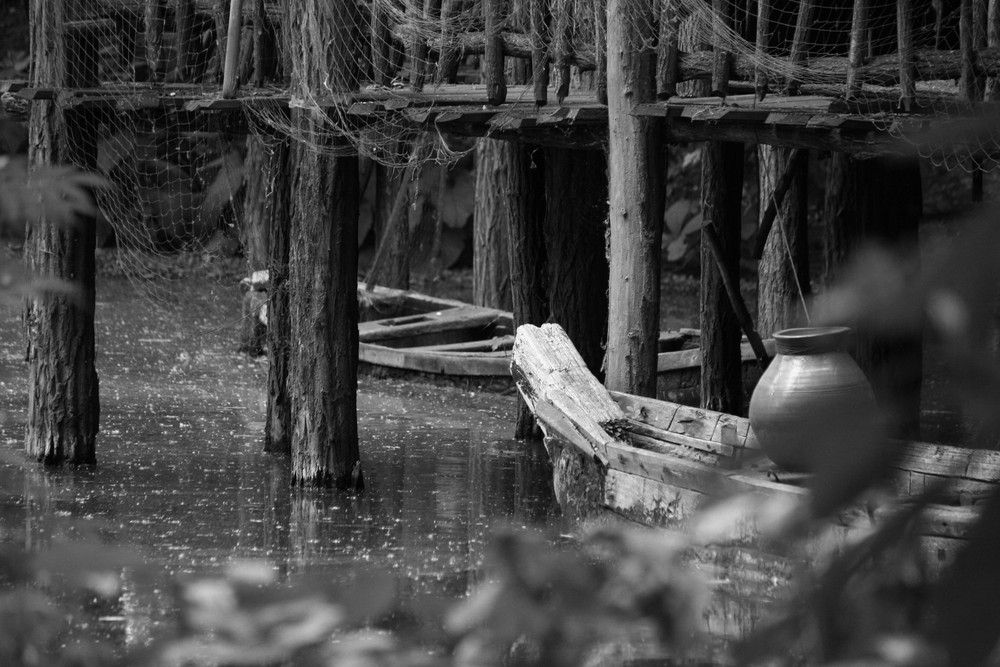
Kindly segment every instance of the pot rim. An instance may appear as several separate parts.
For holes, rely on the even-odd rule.
[[[844,326],[824,326],[820,327],[803,327],[786,329],[773,334],[777,353],[794,355],[813,354],[836,351],[843,349],[851,332],[851,328]]]

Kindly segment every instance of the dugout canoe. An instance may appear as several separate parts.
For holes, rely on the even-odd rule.
[[[473,305],[457,300],[431,296],[415,291],[375,286],[369,291],[364,282],[359,282],[359,359],[362,371],[376,375],[412,375],[472,382],[496,390],[514,389],[510,373],[511,351],[515,340],[512,312]],[[657,397],[683,403],[697,403],[700,387],[701,352],[698,348],[700,333],[695,328],[661,332],[658,343]],[[247,291],[244,300],[244,323],[257,330],[244,333],[242,338],[241,349],[263,355],[263,328],[267,322],[266,304],[269,273],[265,270],[255,272],[241,283]],[[751,346],[745,342],[742,348],[744,380],[747,387],[754,386],[761,373]],[[774,341],[764,341],[772,355]]]
[[[543,428],[545,446],[553,463],[553,481],[558,501],[570,514],[585,515],[608,512],[645,525],[671,527],[691,526],[699,510],[723,498],[738,495],[748,513],[725,538],[728,543],[766,550],[772,538],[751,511],[766,503],[804,506],[809,501],[808,476],[783,472],[761,454],[748,420],[740,417],[606,390],[588,370],[561,327],[549,323],[541,327],[519,326],[512,355],[512,373],[519,391]],[[997,490],[1000,473],[1000,452],[913,442],[899,443],[902,451],[880,493],[826,521],[810,543],[811,555],[819,556],[871,532],[876,525],[934,483],[945,482],[944,490],[920,514],[918,533],[932,573],[952,559],[976,521],[984,500]]]

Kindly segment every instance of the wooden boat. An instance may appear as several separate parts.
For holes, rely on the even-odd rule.
[[[564,332],[556,324],[539,327],[519,326],[513,351],[512,372],[520,392],[540,422],[554,470],[554,484],[559,503],[573,514],[610,512],[650,526],[692,526],[709,502],[737,494],[746,513],[731,524],[723,539],[709,531],[701,536],[706,542],[736,544],[761,549],[774,537],[754,510],[761,507],[803,508],[810,498],[806,475],[784,473],[762,455],[747,419],[658,400],[607,391],[588,371]],[[948,490],[923,509],[918,530],[932,573],[950,561],[979,515],[977,503],[996,491],[1000,474],[1000,452],[910,442],[895,464],[880,500],[840,512],[809,539],[810,558],[824,554],[870,532],[879,521],[936,482],[948,481]]]
[[[412,291],[375,286],[369,291],[364,282],[359,282],[359,359],[362,371],[376,376],[417,374],[427,378],[444,378],[495,390],[514,390],[510,374],[511,352],[514,341],[513,318],[511,312],[472,305],[461,301],[431,296]],[[697,403],[700,387],[701,352],[698,347],[700,333],[693,329],[661,332],[658,343],[657,396],[681,403]],[[242,349],[263,352],[263,328],[266,323],[266,294],[269,276],[267,271],[258,271],[242,281],[246,289],[244,322],[259,330],[243,334],[244,339],[258,341],[241,345]],[[749,387],[755,384],[761,372],[751,347],[747,342],[742,350],[745,383]]]

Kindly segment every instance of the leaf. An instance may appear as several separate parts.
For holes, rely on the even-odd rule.
[[[688,249],[688,245],[683,237],[679,237],[670,242],[667,248],[667,262],[673,262],[678,261],[684,257]]]
[[[675,235],[680,234],[684,224],[692,209],[693,205],[691,201],[686,199],[680,199],[672,204],[665,212],[665,223],[671,234]]]

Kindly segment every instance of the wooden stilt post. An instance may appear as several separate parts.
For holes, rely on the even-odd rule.
[[[815,0],[801,0],[791,47],[790,59],[794,65],[798,66],[804,63],[808,56],[807,44],[809,32],[812,24],[813,12],[815,5]],[[786,92],[790,95],[797,94],[799,83],[793,76],[786,81]]]
[[[229,16],[224,65],[222,93],[224,97],[233,97],[238,83],[237,68],[240,56],[240,45],[242,29],[242,0],[230,0]]]
[[[986,28],[987,36],[987,46],[991,48],[1000,47],[1000,0],[989,0],[987,8],[987,24]],[[1000,78],[996,77],[990,77],[987,82],[987,88],[986,99],[990,101],[995,101],[1000,100]]]
[[[292,476],[298,484],[333,486],[342,489],[363,489],[357,427],[358,307],[357,295],[357,229],[359,198],[358,157],[344,139],[332,137],[323,115],[312,108],[293,109],[292,122],[301,141],[296,147],[291,216],[289,263],[290,356],[288,383],[293,427],[292,442]],[[304,49],[294,62],[293,85],[316,91],[324,84],[341,91],[356,90],[359,78],[355,32],[359,24],[358,7],[348,0],[336,0],[322,5],[323,12],[316,16],[312,2],[291,0],[287,19],[293,30],[305,31],[307,40],[321,40],[330,47],[322,53]]]
[[[768,218],[773,221],[774,227],[770,234],[758,237],[757,246],[760,250],[758,269],[758,332],[766,337],[781,329],[804,325],[806,316],[804,299],[811,294],[807,236],[808,208],[808,152],[798,149],[790,150],[761,145],[758,149],[759,188],[762,207],[762,219],[759,234],[765,234]],[[777,192],[784,186],[785,193]],[[789,177],[784,184],[786,173]]]
[[[500,142],[509,154],[503,159],[507,166],[499,186],[505,206],[509,228],[508,233],[513,315],[515,327],[524,324],[542,324],[548,317],[546,251],[544,232],[545,205],[543,179],[545,166],[543,150],[517,142]],[[535,420],[525,404],[519,398],[514,435],[518,439],[538,436]]]
[[[95,220],[89,217],[70,222],[43,218],[29,221],[24,253],[29,268],[38,279],[69,282],[77,292],[72,295],[42,289],[26,298],[25,310],[28,372],[28,401],[25,441],[27,455],[48,464],[72,463],[87,464],[96,462],[96,437],[99,421],[98,377],[95,366],[94,312],[95,306]],[[76,16],[77,2],[54,3],[49,0],[32,0],[29,7],[32,60],[32,85],[39,87],[87,87],[98,82],[79,77],[97,75],[94,67],[70,67],[69,58],[90,63],[97,63],[97,43],[93,35],[74,34],[67,25]],[[72,162],[84,168],[94,168],[96,159],[96,138],[90,129],[81,126],[86,110],[65,110],[57,100],[37,100],[31,105],[29,119],[29,161],[33,168]]]
[[[268,220],[268,266],[269,278],[267,308],[268,321],[266,343],[269,362],[267,403],[264,440],[264,451],[290,454],[292,430],[288,384],[288,370],[290,355],[289,293],[288,288],[291,179],[292,166],[290,160],[292,152],[288,138],[265,135],[262,139],[265,143],[266,156],[265,179],[265,194],[262,213]]]
[[[591,371],[598,379],[603,377],[604,340],[607,330],[608,294],[608,264],[605,254],[605,222],[607,218],[607,166],[603,151],[552,148],[546,150],[545,163],[545,229],[547,244],[549,308],[552,320],[563,327]]]
[[[909,112],[914,104],[916,97],[916,91],[914,65],[913,26],[913,0],[897,0],[897,26],[900,67],[900,88],[901,94],[900,105],[903,110]]]
[[[547,104],[548,98],[549,72],[549,27],[551,16],[548,0],[530,0],[530,31],[531,37],[533,85],[534,99],[536,106],[543,106]]]
[[[846,89],[849,97],[856,96],[861,90],[862,82],[859,69],[863,66],[867,47],[867,27],[869,0],[854,0],[850,38]]]
[[[150,82],[161,80],[160,66],[162,59],[162,42],[166,4],[166,0],[146,0],[144,15],[145,31],[145,50]]]
[[[499,186],[506,183],[509,158],[512,154],[510,142],[482,139],[477,143],[475,174],[475,197],[473,218],[474,234],[473,279],[473,303],[478,305],[506,310],[512,310],[511,293],[511,263],[508,256],[510,244],[509,238],[510,226],[507,219],[507,209],[504,200],[508,193]]]
[[[506,100],[507,91],[505,75],[503,41],[500,33],[502,21],[502,0],[484,0],[483,6],[486,40],[483,64],[483,75],[487,90],[487,99],[490,104],[495,105],[503,104]]]
[[[655,100],[654,66],[652,55],[643,49],[644,44],[653,40],[652,25],[642,17],[654,15],[654,4],[629,0],[609,0],[607,10],[607,29],[609,144],[609,239],[610,243],[609,314],[606,373],[606,384],[610,389],[647,396],[655,394],[658,333],[660,326],[660,260],[663,223],[665,155],[663,126],[660,121],[631,114],[633,105]]]
[[[741,325],[726,288],[727,281],[739,285],[739,273],[744,153],[742,144],[725,142],[707,142],[702,154],[702,211],[704,219],[701,253],[701,336],[702,359],[701,382],[701,406],[733,414],[741,414],[744,410],[741,351]],[[712,87],[719,94],[726,95],[728,86],[728,55],[718,41],[714,46],[715,52]],[[714,0],[715,10],[725,16],[726,6],[721,0]],[[721,262],[712,254],[712,244],[716,239]],[[731,23],[731,17],[726,16],[726,22]]]
[[[460,13],[462,6],[462,0],[443,0],[441,7],[441,46],[437,71],[435,79],[436,83],[456,83],[460,59],[460,52],[456,45],[456,34],[455,17]]]
[[[680,22],[676,14],[674,3],[670,1],[666,1],[661,4],[660,21],[660,31],[657,48],[657,99],[667,99],[677,94],[679,48],[678,44],[680,28]]]
[[[194,0],[176,0],[175,10],[176,56],[176,64],[172,80],[176,82],[188,82],[190,75],[190,61],[193,38],[193,26],[195,14]]]

